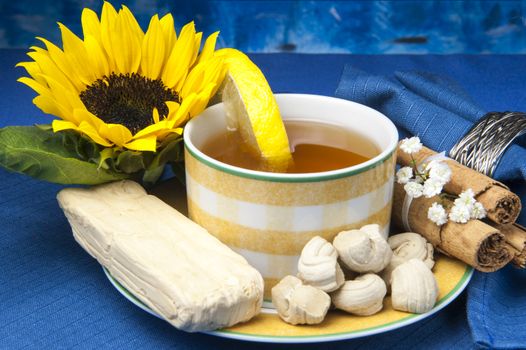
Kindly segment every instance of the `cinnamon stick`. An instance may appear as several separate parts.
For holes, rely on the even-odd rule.
[[[488,219],[498,224],[510,224],[515,222],[521,210],[521,205],[520,198],[512,192],[503,184],[491,178],[461,164],[452,159],[445,160],[452,172],[451,179],[444,187],[444,191],[453,194],[457,195],[469,188],[474,191],[476,199],[483,205],[486,210]],[[427,147],[423,147],[421,151],[412,155],[418,164],[422,163],[425,159],[437,153]],[[397,162],[403,166],[409,166],[411,163],[411,156],[399,149],[397,155]]]
[[[510,250],[503,234],[497,229],[479,220],[471,220],[464,224],[455,223],[450,221],[444,225],[438,226],[426,217],[428,209],[433,203],[439,201],[437,197],[429,198],[422,197],[413,199],[408,215],[408,221],[412,230],[424,236],[438,250],[448,255],[456,258],[472,266],[479,271],[488,272],[496,271],[506,265],[514,256]],[[396,225],[402,227],[402,209],[405,196],[403,185],[395,184],[393,207],[393,220]]]
[[[516,224],[510,225],[497,225],[496,228],[504,235],[506,240],[511,247],[513,247],[515,254],[512,263],[518,267],[522,268],[526,268],[526,228],[520,225]]]

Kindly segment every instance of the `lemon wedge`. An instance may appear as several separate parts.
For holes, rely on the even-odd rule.
[[[285,171],[292,164],[292,157],[286,132],[275,98],[268,83],[260,69],[243,53],[234,49],[220,49],[215,54],[223,56],[226,63],[227,72],[221,93],[227,116],[227,125],[230,130],[237,130],[251,155],[261,160],[264,170],[279,172]]]

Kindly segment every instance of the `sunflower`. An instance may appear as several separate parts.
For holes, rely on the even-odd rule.
[[[28,56],[34,61],[18,63],[25,68],[30,77],[23,77],[18,80],[30,87],[39,94],[33,101],[43,112],[60,117],[52,122],[53,131],[76,130],[101,146],[134,151],[155,151],[168,136],[175,134],[180,135],[185,122],[202,111],[218,88],[225,74],[223,58],[214,52],[218,32],[211,34],[206,40],[200,53],[202,33],[196,33],[193,22],[186,24],[177,37],[172,16],[168,14],[161,18],[155,15],[151,19],[145,34],[130,11],[124,4],[118,13],[110,3],[104,2],[100,19],[95,12],[89,9],[83,9],[82,18],[83,40],[59,22],[63,49],[43,38],[38,38],[46,48],[32,46]]]

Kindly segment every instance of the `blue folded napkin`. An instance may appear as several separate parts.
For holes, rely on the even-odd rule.
[[[448,151],[468,132],[475,122],[487,112],[478,107],[464,91],[453,80],[428,73],[408,71],[404,72],[397,72],[392,76],[374,76],[346,65],[336,92],[336,96],[367,105],[383,113],[395,123],[402,138],[415,135],[419,137],[426,146],[436,151]],[[468,288],[467,315],[474,342],[482,347],[509,349],[526,348],[526,271],[509,266],[497,272],[488,274],[476,272]],[[496,179],[512,185],[521,197],[522,201],[526,207],[526,149],[522,143],[516,141],[505,152],[494,174]],[[523,209],[518,222],[526,225],[526,210]]]
[[[393,77],[379,76],[373,76],[347,65],[336,91],[336,96],[344,98],[367,105],[378,110],[390,118],[396,125],[402,137],[417,135],[426,146],[438,152],[444,151],[448,152],[470,129],[476,121],[487,112],[477,107],[460,87],[451,80],[427,73],[415,72],[396,72]],[[514,143],[504,153],[495,172],[494,176],[497,180],[513,184],[526,207],[526,149],[522,144]],[[523,210],[518,221],[526,225],[526,210]]]

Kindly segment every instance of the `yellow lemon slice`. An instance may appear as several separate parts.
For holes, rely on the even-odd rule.
[[[243,141],[252,155],[262,160],[264,170],[284,172],[292,162],[292,157],[286,132],[276,101],[269,85],[260,69],[243,53],[234,49],[217,50],[216,54],[223,56],[226,62],[227,72],[222,91],[222,97],[227,116],[227,122],[229,129],[238,130]]]

